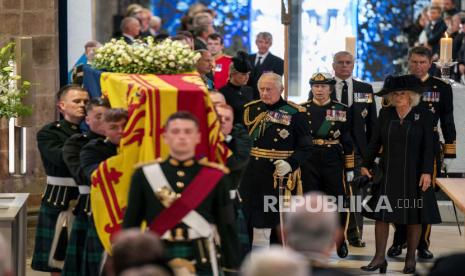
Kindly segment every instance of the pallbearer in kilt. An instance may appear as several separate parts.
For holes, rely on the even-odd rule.
[[[434,134],[433,143],[434,141],[434,150],[435,160],[432,182],[434,187],[436,177],[440,176],[442,167],[449,168],[452,161],[456,156],[456,132],[453,114],[453,95],[451,85],[443,80],[429,75],[428,72],[432,64],[432,53],[428,48],[419,46],[411,49],[408,56],[408,61],[409,71],[422,81],[423,93],[420,105],[430,110],[433,114]],[[433,258],[433,254],[429,251],[431,228],[431,224],[424,224],[422,227],[422,232],[417,252],[420,258],[428,259]],[[388,251],[388,256],[393,257],[401,254],[403,245],[406,241],[406,228],[402,225],[396,225],[396,231],[394,237],[393,244]],[[438,123],[440,123],[441,132],[444,139],[444,146],[440,140],[438,129]],[[444,159],[444,164],[441,163],[442,159]]]
[[[335,80],[329,73],[315,73],[310,80],[312,94],[309,101],[301,105],[306,108],[307,119],[310,125],[310,133],[313,138],[313,144],[311,154],[302,167],[302,181],[307,189],[315,191],[321,191],[329,195],[338,197],[339,200],[344,199],[348,200],[347,196],[350,195],[350,190],[347,182],[351,182],[353,178],[354,160],[353,146],[350,131],[350,115],[347,106],[334,100],[331,100],[330,96]],[[340,258],[346,257],[348,253],[348,248],[346,242],[345,232],[337,244],[337,252]],[[349,212],[341,212],[340,215],[341,226],[345,231],[348,224]]]
[[[70,172],[63,161],[63,157],[62,152],[64,144],[69,137],[80,132],[79,124],[83,119],[85,115],[85,106],[89,98],[87,91],[78,86],[70,85],[62,88],[57,94],[57,106],[60,112],[64,116],[62,120],[47,124],[38,131],[37,136],[38,147],[47,177],[47,183],[40,207],[38,223],[36,231],[34,250],[31,267],[35,270],[43,271],[58,275],[62,268],[49,266],[49,261],[51,253],[52,242],[55,235],[59,235],[62,233],[55,233],[56,224],[60,212],[67,210],[71,200],[76,199],[79,193],[77,186]],[[61,262],[65,259],[66,242],[60,243],[52,257]],[[71,227],[71,225],[66,225],[66,227]]]
[[[254,238],[251,244],[255,247],[267,247],[270,242],[278,242],[275,230],[280,221],[279,212],[272,208],[267,208],[267,203],[277,202],[279,194],[278,187],[279,178],[285,177],[285,196],[302,194],[304,188],[300,179],[300,165],[309,157],[312,141],[309,125],[305,115],[305,108],[283,99],[281,95],[283,88],[281,76],[274,73],[265,73],[259,78],[258,85],[261,99],[245,105],[244,116],[244,123],[253,142],[251,157],[239,189],[240,194],[243,200],[243,208],[248,222],[250,236]],[[272,206],[277,208],[278,204]]]
[[[91,139],[104,138],[103,125],[103,115],[106,110],[110,108],[109,102],[101,98],[92,98],[86,106],[86,116],[85,120],[90,129],[87,132],[73,135],[65,142],[63,149],[63,159],[74,179],[78,185],[79,191],[79,196],[77,204],[73,211],[75,217],[72,228],[64,265],[62,275],[88,275],[82,268],[84,264],[83,259],[84,251],[84,247],[87,235],[89,216],[91,215],[90,208],[90,182],[85,176],[80,165],[80,153],[82,149]]]
[[[117,154],[119,143],[122,137],[125,126],[128,119],[128,113],[126,110],[117,108],[118,109],[107,109],[103,115],[103,131],[106,137],[94,139],[87,143],[82,149],[80,155],[80,163],[83,174],[86,179],[86,183],[91,183],[91,178],[92,174],[97,168],[100,163]],[[100,270],[104,250],[96,232],[94,220],[92,214],[92,210],[88,209],[88,213],[87,234],[84,246],[83,260],[81,268],[81,275],[98,275]]]

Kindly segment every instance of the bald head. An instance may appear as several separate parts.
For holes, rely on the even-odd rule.
[[[124,35],[128,35],[133,37],[137,37],[139,35],[141,27],[141,25],[138,19],[133,17],[127,17],[123,19],[121,23],[121,31],[123,34]]]

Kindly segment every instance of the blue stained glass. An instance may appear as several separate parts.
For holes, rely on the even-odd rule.
[[[152,0],[152,9],[154,14],[160,16],[163,20],[163,29],[173,36],[180,27],[181,19],[184,15],[190,5],[199,2],[214,10],[217,14],[215,21],[215,29],[220,33],[224,35],[225,41],[225,45],[229,54],[234,54],[238,49],[249,49],[249,27],[250,21],[249,17],[250,3],[251,0],[200,0],[160,1]]]

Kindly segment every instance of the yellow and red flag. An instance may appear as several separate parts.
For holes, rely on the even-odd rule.
[[[188,111],[194,114],[200,120],[201,141],[196,150],[197,158],[206,157],[211,161],[224,163],[228,155],[229,151],[223,143],[223,138],[214,108],[209,98],[208,92],[203,82],[197,74],[163,75],[147,75],[108,73],[102,73],[100,80],[102,94],[108,98],[113,108],[128,108],[129,118],[119,148],[118,155],[114,156],[99,164],[98,169],[92,174],[91,201],[94,220],[97,232],[106,251],[110,252],[111,247],[110,240],[115,233],[120,230],[126,206],[130,182],[135,164],[150,161],[160,157],[165,158],[168,154],[168,149],[161,136],[164,122],[173,113],[177,111]]]

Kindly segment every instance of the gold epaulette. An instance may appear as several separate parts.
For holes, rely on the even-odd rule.
[[[295,108],[300,112],[306,112],[306,108],[295,103],[291,101],[287,101],[287,103],[291,106]]]
[[[355,165],[354,153],[353,153],[349,155],[345,155],[345,168],[348,169],[353,169]]]
[[[449,82],[441,78],[434,76],[433,77],[433,78],[441,81],[444,83],[449,85]]]
[[[134,169],[140,168],[144,166],[158,163],[160,163],[164,160],[161,158],[157,158],[157,159],[149,161],[139,162],[134,165]]]
[[[203,158],[198,161],[198,162],[200,165],[217,169],[223,171],[223,173],[228,174],[230,173],[229,169],[225,166],[221,164],[208,161],[207,158]]]
[[[309,100],[300,104],[301,106],[312,103],[312,99]]]
[[[341,105],[345,107],[347,107],[349,106],[336,100],[332,100],[333,103],[336,103]]]
[[[244,108],[254,104],[258,103],[262,101],[260,98],[259,100],[255,100],[248,103],[244,105]]]

